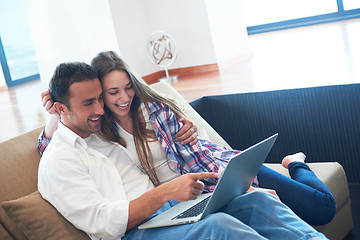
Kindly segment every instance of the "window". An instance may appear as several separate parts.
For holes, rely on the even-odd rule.
[[[243,14],[245,22],[248,28],[248,33],[251,34],[269,31],[277,30],[308,25],[355,18],[360,17],[360,0],[318,0],[314,1],[310,0],[294,0],[290,1],[284,0],[243,0],[242,2]]]
[[[38,69],[35,51],[33,45],[30,32],[28,27],[24,9],[21,0],[4,0],[0,6],[0,14],[1,18],[0,25],[0,57],[1,65],[6,83],[10,87],[25,82],[37,79],[39,79]]]
[[[344,9],[347,10],[355,9],[360,8],[360,1],[358,0],[343,0]]]

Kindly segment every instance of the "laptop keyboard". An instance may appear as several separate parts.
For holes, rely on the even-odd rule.
[[[206,205],[209,200],[211,195],[201,201],[195,205],[188,209],[171,219],[171,220],[192,217],[196,216],[202,213]]]

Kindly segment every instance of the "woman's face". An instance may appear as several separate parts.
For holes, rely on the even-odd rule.
[[[104,76],[102,80],[102,85],[103,91],[104,101],[107,107],[114,113],[115,117],[119,120],[124,117],[129,116],[129,112],[132,101],[135,94],[131,81],[126,72],[118,70],[114,70]]]

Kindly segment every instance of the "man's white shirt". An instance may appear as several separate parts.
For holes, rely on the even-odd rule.
[[[38,188],[43,198],[47,200],[66,218],[76,227],[88,233],[92,239],[120,239],[125,234],[128,220],[129,202],[154,188],[154,186],[147,175],[135,164],[127,150],[119,144],[113,144],[103,140],[97,134],[92,134],[86,139],[81,138],[60,122],[58,128],[44,153],[39,164],[38,181]]]

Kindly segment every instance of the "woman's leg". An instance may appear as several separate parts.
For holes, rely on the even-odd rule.
[[[319,180],[316,176],[304,162],[293,162],[288,165],[289,173],[292,179],[289,178],[267,167],[262,166],[258,174],[259,186],[263,188],[275,189],[282,202],[288,206],[300,217],[311,225],[324,225],[331,221],[336,212],[336,203],[331,193],[324,183]]]

